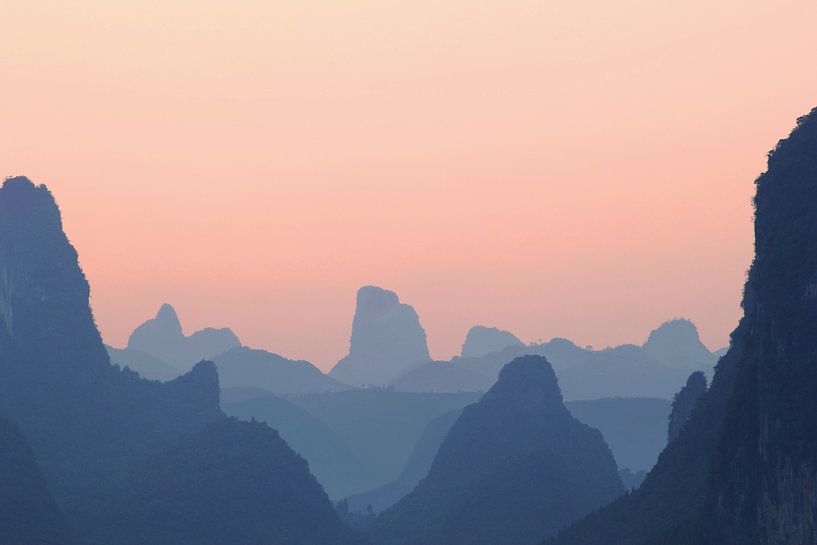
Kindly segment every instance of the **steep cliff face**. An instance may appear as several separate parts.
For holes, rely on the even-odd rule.
[[[640,489],[570,528],[554,543],[584,545],[662,544],[803,545],[817,542],[817,439],[817,338],[812,334],[817,326],[817,165],[817,109],[799,120],[796,129],[769,154],[768,171],[757,179],[755,230],[755,256],[744,291],[744,316],[732,336],[731,348],[718,364],[711,388],[701,397],[685,426],[664,452]]]
[[[229,512],[231,498],[240,506],[248,493],[229,487],[227,483],[289,483],[281,489],[292,494],[292,503],[308,513],[331,513],[313,523],[319,528],[301,528],[305,531],[341,532],[327,497],[308,472],[307,465],[290,451],[274,431],[258,426],[247,427],[229,422],[220,409],[218,377],[214,363],[201,362],[185,375],[166,383],[146,381],[133,372],[112,367],[93,320],[88,298],[89,289],[73,249],[62,230],[59,211],[48,190],[23,178],[8,179],[0,191],[0,291],[2,323],[0,327],[0,410],[18,423],[30,443],[33,453],[77,543],[92,543],[102,529],[112,529],[103,542],[122,545],[139,531],[160,537],[168,535],[168,527],[157,527],[153,516],[142,519],[138,527],[101,524],[100,514],[113,505],[123,509],[112,517],[128,520],[124,515],[145,513],[146,505],[122,503],[140,493],[142,483],[155,485],[144,502],[155,508],[166,507],[176,491],[162,488],[167,479],[198,486],[194,494],[203,497],[226,493],[213,504],[192,502],[178,522],[167,522],[180,535],[208,535],[221,537],[197,542],[223,545],[235,543],[217,532],[222,522],[212,504]],[[234,519],[249,528],[267,528],[270,509],[288,513],[286,504],[280,502],[268,505],[267,511],[248,510],[243,518]],[[173,453],[199,447],[212,449],[216,467],[220,456],[227,460],[208,482],[206,455],[175,458]],[[29,491],[42,496],[32,476]],[[245,466],[236,462],[241,457],[258,462]],[[215,430],[212,435],[197,436],[204,428]],[[297,532],[282,522],[283,533]],[[48,511],[48,502],[43,498],[41,508]],[[3,463],[4,451],[0,453],[0,475]],[[328,543],[317,539],[300,543]],[[1,513],[0,529],[6,516]]]
[[[352,329],[349,354],[337,363],[330,373],[333,377],[347,384],[354,385],[387,385],[413,366],[426,362],[430,359],[425,332],[421,326],[416,311],[410,306],[402,303],[394,292],[373,286],[365,286],[360,289],[357,295],[356,309]]]
[[[732,543],[817,543],[817,487],[809,485],[817,481],[817,338],[813,333],[817,327],[817,165],[817,109],[799,121],[797,128],[769,154],[768,170],[757,179],[755,234],[755,257],[745,289],[744,307],[751,332],[736,378],[735,392],[726,415],[713,468],[713,512],[716,523],[712,525],[716,538],[728,536]]]
[[[706,378],[702,372],[695,372],[689,377],[685,386],[674,397],[672,405],[672,411],[669,416],[667,436],[670,443],[680,435],[681,430],[689,419],[695,406],[700,398],[705,392],[707,387]]]
[[[513,360],[503,369],[497,382],[478,402],[465,408],[441,445],[427,477],[408,495],[377,518],[374,541],[386,545],[486,545],[500,543],[510,545],[535,543],[542,536],[554,533],[567,524],[624,492],[612,454],[598,431],[575,420],[564,406],[553,370],[542,356],[526,356]]]

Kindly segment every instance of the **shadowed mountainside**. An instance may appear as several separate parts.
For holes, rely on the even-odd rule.
[[[412,450],[408,461],[397,479],[373,490],[346,497],[348,510],[354,513],[368,513],[370,509],[374,513],[379,513],[396,503],[414,489],[421,480],[426,477],[438,450],[449,430],[460,415],[460,411],[452,411],[436,418],[428,424]]]
[[[799,120],[796,129],[769,154],[768,170],[756,180],[755,215],[755,258],[748,274],[743,301],[744,316],[732,336],[731,348],[720,361],[710,388],[701,397],[675,440],[670,443],[640,489],[576,524],[550,543],[561,545],[720,545],[765,545],[817,543],[817,491],[811,484],[817,479],[817,368],[814,364],[817,342],[813,332],[817,326],[817,247],[814,243],[817,226],[817,109]]]
[[[0,416],[0,545],[38,545],[49,542],[64,542],[69,537],[65,523],[43,477],[32,450],[19,428]]]
[[[503,369],[497,382],[478,402],[466,407],[443,441],[426,478],[408,495],[377,517],[373,531],[374,541],[382,545],[492,545],[498,543],[509,545],[533,543],[540,536],[554,533],[570,522],[621,494],[623,489],[613,457],[598,431],[575,420],[565,408],[553,370],[543,357],[525,356],[514,360]]]
[[[233,401],[222,401],[222,407],[228,415],[247,420],[254,419],[264,422],[278,431],[287,444],[307,460],[311,471],[323,486],[330,498],[339,499],[360,490],[374,479],[363,462],[338,435],[319,419],[287,400],[267,393]],[[225,393],[234,392],[228,388]]]
[[[78,264],[77,255],[63,231],[59,210],[49,190],[22,177],[7,179],[0,190],[0,412],[17,422],[29,441],[47,483],[74,534],[74,543],[85,544],[106,527],[118,529],[105,540],[120,544],[135,534],[156,536],[155,543],[170,530],[152,523],[153,518],[136,519],[139,528],[122,523],[107,527],[100,518],[107,505],[121,505],[126,497],[134,518],[173,498],[171,491],[161,488],[162,476],[197,485],[198,502],[191,503],[187,518],[180,518],[176,530],[222,537],[236,523],[212,514],[224,504],[219,489],[209,489],[206,483],[253,482],[259,468],[235,463],[213,463],[224,451],[220,450],[207,466],[206,479],[199,466],[179,462],[173,454],[195,449],[189,439],[205,428],[219,430],[214,441],[223,434],[231,459],[264,460],[267,484],[276,476],[292,491],[303,490],[303,505],[315,503],[312,510],[316,515],[307,526],[293,526],[290,520],[269,513],[287,513],[287,503],[267,504],[263,522],[254,518],[258,511],[249,511],[242,520],[249,533],[235,532],[229,544],[250,540],[274,540],[284,530],[292,540],[322,545],[326,542],[308,539],[318,531],[343,537],[343,527],[334,512],[325,510],[328,500],[304,464],[272,431],[258,426],[240,427],[241,433],[229,433],[231,425],[219,408],[218,377],[214,363],[201,362],[185,375],[166,383],[153,382],[111,365],[90,311],[88,283]],[[134,483],[158,486],[141,496]],[[228,542],[206,541],[215,545],[228,545]]]

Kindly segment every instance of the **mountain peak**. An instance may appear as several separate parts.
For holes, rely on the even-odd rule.
[[[708,369],[714,364],[712,353],[700,340],[698,329],[693,322],[685,318],[676,318],[665,322],[651,332],[647,340],[642,347],[649,356],[658,361],[673,366],[695,366]]]
[[[159,324],[161,324],[163,328],[167,328],[168,331],[173,330],[178,330],[181,334],[182,330],[182,327],[177,313],[174,307],[167,303],[161,304],[161,306],[155,317],[155,321]]]
[[[339,361],[331,372],[334,378],[351,385],[385,385],[390,383],[414,366],[430,360],[425,332],[420,324],[416,311],[409,305],[402,303],[395,292],[375,286],[368,285],[358,289],[349,350],[348,355]]]
[[[475,325],[468,332],[461,351],[461,357],[480,357],[493,352],[497,352],[511,346],[520,346],[524,344],[514,335],[508,331],[502,330],[495,327],[489,327],[481,325]]]
[[[507,364],[501,370],[497,381],[487,394],[495,396],[535,397],[543,401],[562,404],[562,397],[557,378],[552,367],[545,357],[537,355],[519,356]]]

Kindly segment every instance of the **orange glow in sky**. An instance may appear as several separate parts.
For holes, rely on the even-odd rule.
[[[480,323],[509,329],[526,341],[562,336],[596,346],[643,341],[650,329],[677,315],[693,319],[711,349],[724,345],[739,316],[740,291],[752,253],[752,181],[764,169],[765,155],[817,101],[815,0],[623,0],[315,1],[115,0],[40,1],[4,0],[0,16],[0,175],[25,175],[52,188],[92,288],[92,304],[105,341],[120,347],[131,330],[166,302],[175,304],[187,329],[230,325],[247,344],[329,367],[347,351],[356,288],[367,283],[393,289],[419,312],[434,357],[446,358],[458,351],[468,327]]]

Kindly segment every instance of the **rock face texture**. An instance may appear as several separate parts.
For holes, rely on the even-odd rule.
[[[702,372],[696,372],[691,374],[686,384],[674,398],[672,405],[672,411],[669,417],[668,424],[668,442],[675,440],[680,434],[682,428],[689,419],[695,406],[702,395],[706,392],[707,386],[706,378]]]
[[[163,304],[155,317],[138,326],[130,336],[127,347],[128,350],[146,353],[183,371],[188,370],[195,363],[204,359],[210,359],[233,348],[241,347],[241,343],[237,336],[228,328],[208,328],[195,332],[189,336],[185,336],[181,323],[174,308],[168,304]]]
[[[207,488],[207,482],[255,483],[260,468],[229,462],[203,467],[201,458],[187,466],[172,455],[185,447],[187,439],[213,424],[234,452],[231,456],[265,460],[267,473],[285,473],[292,485],[282,489],[297,495],[298,483],[304,483],[303,498],[292,498],[292,503],[318,515],[329,501],[309,474],[306,465],[280,444],[280,438],[266,439],[273,431],[251,427],[232,434],[220,407],[218,377],[214,363],[200,362],[187,374],[164,384],[142,379],[135,373],[111,365],[94,322],[89,303],[89,286],[79,266],[76,253],[63,232],[59,210],[49,190],[24,178],[11,178],[0,188],[0,411],[18,424],[30,444],[46,483],[72,532],[72,544],[99,543],[93,537],[108,526],[100,519],[107,506],[123,504],[123,497],[135,500],[127,506],[137,514],[148,505],[168,506],[160,498],[174,498],[168,490],[151,490],[150,497],[142,496],[134,483],[157,483],[166,479],[200,483],[196,493],[213,499],[213,504],[193,503],[187,518],[180,518],[176,530],[220,536],[218,510],[231,499]],[[306,539],[318,529],[341,536],[340,523],[333,513],[325,517],[317,516],[307,526],[293,526],[284,509],[276,516],[265,510],[263,520],[254,519],[259,511],[249,511],[241,522],[258,531],[247,542],[274,542],[283,530],[297,543],[321,542]],[[140,528],[117,525],[118,532],[106,534],[104,543],[123,543],[138,531],[156,531],[157,539],[170,530],[153,526],[149,520],[139,522]],[[42,497],[36,477],[30,479],[29,493]],[[199,542],[230,545],[237,541],[213,539]],[[153,473],[138,476],[149,463]],[[163,312],[162,321],[172,321],[169,312]],[[236,489],[224,488],[224,492],[231,495]],[[310,511],[303,505],[317,502]],[[42,498],[44,512],[51,510]],[[214,449],[215,457],[226,453]]]
[[[814,361],[817,345],[817,247],[817,110],[798,120],[796,129],[769,154],[768,170],[756,180],[755,258],[748,276],[743,299],[744,317],[732,335],[731,347],[719,363],[710,389],[700,398],[689,419],[637,491],[590,516],[564,533],[555,543],[583,545],[663,544],[668,545],[779,545],[817,543],[817,437],[817,366]]]
[[[376,519],[373,541],[385,545],[486,545],[500,543],[511,545],[534,543],[623,493],[623,488],[613,456],[598,431],[575,420],[565,408],[553,370],[543,357],[527,356],[513,360],[503,369],[497,382],[477,403],[466,407],[443,441],[426,478],[408,495]]]
[[[0,416],[0,514],[0,545],[34,545],[46,542],[64,541],[68,535],[63,518],[48,488],[29,444],[17,426]]]
[[[338,362],[329,374],[333,377],[349,385],[387,385],[414,366],[426,362],[430,359],[425,332],[421,326],[416,312],[411,306],[401,303],[396,293],[373,286],[365,286],[358,291],[355,314],[353,322],[349,354]]]
[[[499,351],[510,346],[522,346],[523,344],[516,336],[509,332],[496,328],[477,325],[471,328],[467,335],[461,351],[461,357],[480,357],[490,353]]]

